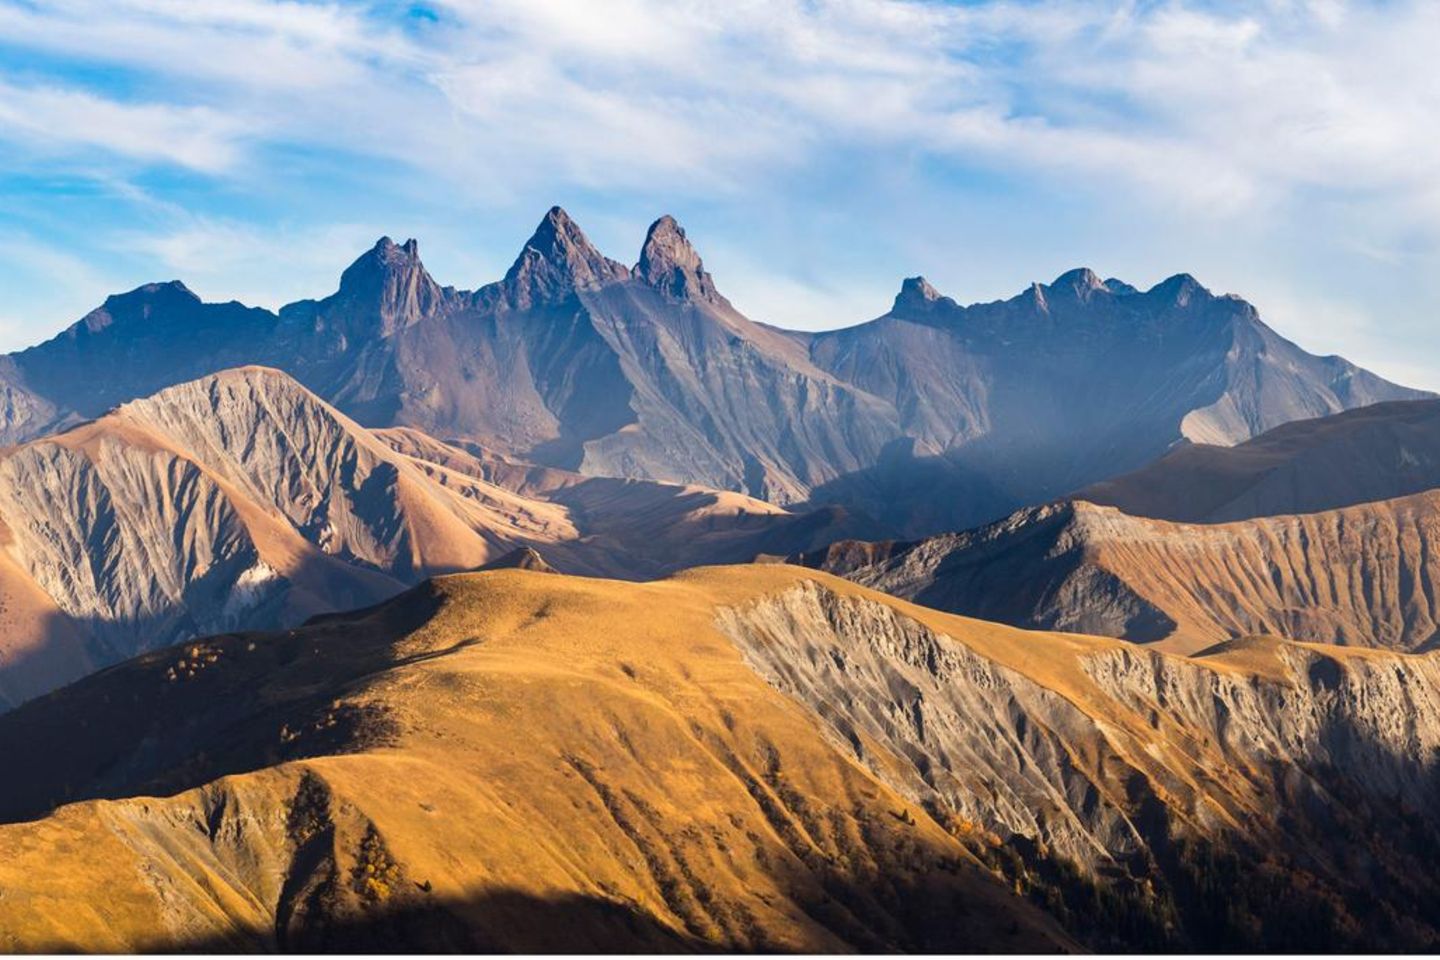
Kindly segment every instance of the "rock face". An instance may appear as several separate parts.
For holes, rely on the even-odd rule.
[[[540,545],[557,568],[575,573],[636,578],[656,576],[693,563],[747,561],[758,553],[789,553],[867,528],[829,510],[803,516],[736,494],[648,482],[608,480],[489,461],[411,431],[373,435],[277,370],[250,366],[205,377],[123,405],[96,422],[0,453],[0,600],[14,619],[0,649],[0,707],[10,706],[107,663],[192,636],[232,629],[294,625],[314,614],[372,603],[426,576],[479,567],[517,550]]]
[[[1177,926],[1192,943],[1218,949],[1232,936],[1250,945],[1308,942],[1328,951],[1379,933],[1434,943],[1440,916],[1433,908],[1414,909],[1436,886],[1435,871],[1424,862],[1438,834],[1433,819],[1423,813],[1435,800],[1440,739],[1440,677],[1437,660],[1297,645],[1263,637],[1221,646],[1196,659],[1180,658],[1088,638],[999,633],[980,624],[922,618],[906,608],[839,593],[813,584],[721,615],[722,628],[740,644],[761,675],[814,710],[828,724],[834,741],[908,797],[957,822],[957,832],[993,831],[1019,850],[1023,875],[1046,877],[1048,860],[1079,864],[1101,876],[1139,881],[1141,902],[1168,888],[1159,922]],[[1397,898],[1371,915],[1351,910],[1379,888]],[[1046,903],[1064,904],[1064,893],[1045,890]],[[1359,876],[1344,864],[1361,861],[1368,867]]]
[[[1291,422],[1231,448],[1199,443],[1182,446],[1146,468],[1085,489],[1076,498],[1018,512],[1000,522],[964,532],[905,542],[842,543],[793,559],[933,607],[1024,627],[1092,633],[1190,650],[1251,634],[1270,633],[1305,641],[1409,650],[1430,650],[1440,639],[1440,610],[1434,600],[1440,524],[1440,401],[1422,400],[1378,404],[1332,416]]]
[[[517,569],[537,572],[552,573],[557,572],[544,559],[542,555],[532,547],[527,547],[518,548],[487,564],[480,569],[487,570]]]
[[[1253,639],[1188,659],[1098,638],[1025,632],[929,611],[802,568],[773,565],[697,570],[666,582],[631,584],[509,570],[440,578],[375,609],[282,633],[221,636],[152,652],[0,718],[0,856],[0,941],[7,949],[584,950],[1234,950],[1434,950],[1440,926],[1434,862],[1440,738],[1440,676],[1435,659]]]
[[[8,358],[0,376],[0,437],[26,440],[72,418],[97,417],[116,404],[231,366],[255,362],[281,368],[367,427],[408,426],[474,443],[509,458],[595,475],[696,484],[786,504],[804,501],[858,508],[908,535],[969,526],[1144,464],[1182,440],[1233,444],[1289,420],[1423,394],[1384,381],[1339,359],[1313,357],[1269,330],[1244,300],[1214,296],[1186,275],[1143,292],[1080,269],[1003,302],[962,307],[918,277],[906,281],[889,314],[867,324],[820,334],[793,333],[750,322],[723,298],[680,225],[667,216],[652,225],[634,269],[604,257],[563,210],[550,210],[503,279],[472,293],[439,286],[424,269],[415,243],[383,239],[345,272],[336,294],[269,313],[235,304],[203,304],[179,283],[151,285],[114,298],[55,339]]]
[[[1113,505],[1133,515],[1205,523],[1293,513],[1308,513],[1405,496],[1440,487],[1440,401],[1415,401],[1378,404],[1332,416],[1286,424],[1232,448],[1201,444],[1183,446],[1143,469],[1082,490],[1079,496],[1097,503]]]
[[[1113,508],[1075,500],[1022,511],[994,525],[912,542],[840,543],[793,560],[935,608],[1028,628],[1091,633],[1188,651],[1256,634],[1272,634],[1303,641],[1412,651],[1433,649],[1440,638],[1440,610],[1433,587],[1440,579],[1440,491],[1312,514],[1270,517],[1215,525],[1180,524],[1128,516]]]
[[[678,300],[715,300],[718,296],[712,278],[705,270],[698,254],[690,243],[682,227],[667,214],[658,220],[649,229],[635,272],[638,277],[656,289]]]

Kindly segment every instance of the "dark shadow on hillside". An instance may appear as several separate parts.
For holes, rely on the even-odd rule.
[[[456,648],[403,653],[395,644],[434,615],[442,599],[428,581],[384,603],[349,614],[325,617],[310,626],[290,630],[226,634],[186,641],[109,667],[0,716],[0,766],[5,785],[0,790],[0,823],[39,818],[60,804],[89,799],[174,794],[221,777],[303,757],[349,752],[386,742],[393,734],[393,722],[382,710],[338,703],[377,673],[418,659],[441,656]]]
[[[572,895],[550,899],[513,891],[497,891],[458,901],[440,900],[416,887],[395,907],[376,906],[326,918],[300,931],[284,935],[274,929],[238,931],[233,935],[177,940],[158,939],[142,948],[141,953],[219,954],[242,953],[507,953],[567,954],[572,953],[681,953],[712,952],[717,948],[667,927],[641,908],[595,897]],[[34,952],[53,952],[53,945],[41,945]]]
[[[1010,489],[983,471],[963,462],[958,455],[915,455],[912,441],[905,437],[890,444],[876,465],[843,475],[814,488],[805,506],[812,508],[840,506],[874,519],[885,538],[916,538],[973,527],[1000,518],[1019,508],[1050,498],[1026,489]]]

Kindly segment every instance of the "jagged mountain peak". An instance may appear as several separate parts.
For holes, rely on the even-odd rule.
[[[388,236],[382,236],[373,246],[354,261],[342,274],[337,293],[319,306],[328,326],[339,331],[347,343],[377,337],[384,337],[431,314],[444,300],[444,292],[429,274],[418,256],[418,241],[412,238],[399,245]]]
[[[625,266],[604,256],[589,240],[576,222],[560,206],[554,206],[545,215],[502,281],[502,288],[512,306],[522,310],[535,304],[562,298],[577,290],[593,288],[626,279],[631,273]]]
[[[667,295],[680,300],[712,299],[718,296],[711,276],[704,268],[702,260],[690,242],[683,227],[667,213],[655,221],[649,229],[634,273],[644,281]]]
[[[946,300],[926,278],[918,276],[905,278],[892,306],[892,312],[899,313],[930,310],[938,301]]]
[[[179,280],[144,284],[124,293],[108,295],[100,307],[93,310],[70,328],[68,332],[72,334],[82,330],[92,333],[98,332],[110,326],[119,318],[144,320],[157,313],[163,316],[176,312],[185,313],[202,303],[202,299]]]
[[[365,287],[384,282],[385,277],[391,274],[425,270],[418,256],[418,242],[412,238],[401,244],[397,244],[388,236],[382,236],[373,247],[355,260],[341,275],[340,291]]]
[[[1210,290],[1202,285],[1193,275],[1186,273],[1178,273],[1162,281],[1145,292],[1147,296],[1171,302],[1176,306],[1185,307],[1194,299],[1212,299],[1213,295]]]
[[[1089,268],[1082,267],[1069,270],[1058,277],[1050,284],[1048,289],[1055,291],[1073,292],[1076,296],[1082,299],[1088,299],[1090,295],[1098,291],[1110,291],[1104,282]]]

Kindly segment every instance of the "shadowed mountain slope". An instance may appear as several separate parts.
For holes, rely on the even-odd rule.
[[[0,717],[0,769],[28,772],[0,797],[0,925],[7,949],[158,949],[189,945],[297,949],[800,949],[1044,950],[1064,947],[1178,949],[1433,949],[1437,941],[1434,806],[1440,729],[1440,679],[1436,659],[1253,639],[1184,659],[1098,638],[1026,632],[937,613],[799,567],[772,566],[701,569],[661,583],[632,584],[512,570],[443,577],[376,608],[282,633],[219,636],[144,655]]]
[[[503,279],[470,293],[438,285],[426,271],[414,242],[381,241],[346,270],[334,295],[288,305],[275,314],[231,304],[203,304],[179,283],[150,285],[115,297],[53,340],[6,358],[0,370],[0,437],[20,440],[184,380],[245,362],[277,366],[366,427],[409,427],[478,445],[503,457],[593,475],[674,482],[740,492],[779,504],[806,502],[853,507],[909,534],[968,526],[1142,465],[1183,440],[1232,444],[1290,420],[1424,394],[1386,382],[1336,357],[1313,357],[1271,331],[1243,299],[1213,295],[1184,274],[1142,292],[1079,269],[1004,302],[961,307],[918,278],[907,280],[891,311],[876,321],[820,334],[787,332],[752,322],[725,300],[682,228],[668,216],[651,225],[634,269],[603,256],[563,209],[549,210]]]
[[[1289,423],[1231,448],[1202,444],[1183,446],[1143,469],[1088,488],[1077,496],[1099,503],[1113,505],[1133,515],[1206,523],[1292,513],[1308,513],[1399,497],[1440,487],[1440,400],[1378,404],[1332,416]]]
[[[994,525],[913,542],[844,542],[793,559],[928,606],[1023,627],[1097,634],[1189,651],[1254,634],[1274,634],[1312,642],[1408,650],[1431,650],[1440,636],[1440,561],[1440,490],[1313,514],[1267,517],[1223,524],[1192,525],[1132,517],[1117,510],[1078,500],[1022,511]]]

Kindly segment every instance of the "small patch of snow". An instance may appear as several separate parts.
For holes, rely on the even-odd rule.
[[[281,578],[279,573],[261,560],[241,573],[236,579],[223,607],[222,616],[228,617],[237,615],[259,604],[268,592],[270,586]]]

